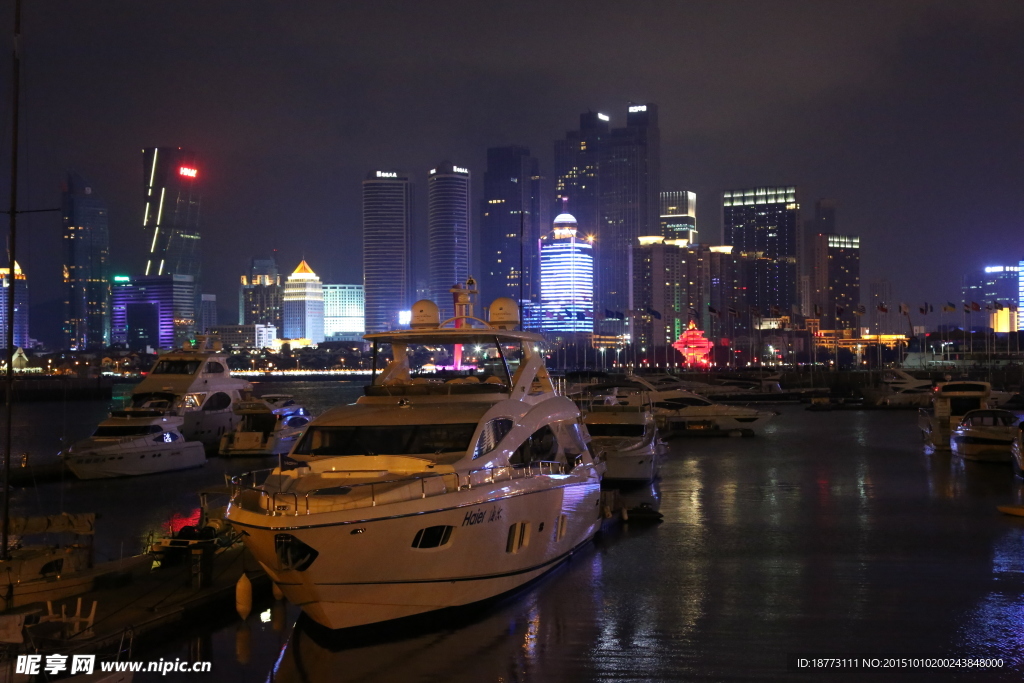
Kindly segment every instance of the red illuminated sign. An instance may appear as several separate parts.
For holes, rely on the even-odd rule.
[[[197,169],[186,167],[180,167],[179,171],[180,175],[194,178],[197,174]]]

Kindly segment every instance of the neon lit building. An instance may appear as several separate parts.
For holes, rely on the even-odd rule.
[[[333,340],[354,341],[361,340],[364,330],[364,290],[363,285],[353,284],[323,284],[324,332],[325,339]]]
[[[194,279],[188,275],[165,274],[161,276],[114,276],[112,291],[112,343],[123,344],[130,350],[137,351],[177,348],[194,335],[196,298]]]
[[[28,284],[26,275],[19,264],[14,262],[14,280],[13,292],[15,309],[14,314],[14,347],[26,348],[30,343],[29,328]],[[5,347],[8,329],[8,306],[9,298],[12,294],[10,268],[0,268],[0,324],[0,346]]]
[[[441,320],[454,316],[454,306],[450,290],[455,283],[464,283],[469,276],[469,267],[471,255],[470,228],[470,173],[467,168],[445,162],[430,170],[428,185],[428,220],[429,282],[431,298],[439,307]]]
[[[661,236],[668,240],[677,240],[684,239],[690,244],[697,243],[697,233],[695,212],[696,196],[694,192],[683,190],[673,190],[660,192],[660,218]]]
[[[591,334],[594,330],[594,262],[591,241],[577,238],[577,221],[571,214],[559,214],[554,221],[553,231],[541,239],[540,254],[540,299],[538,315],[542,332],[583,333]]]
[[[396,171],[371,171],[362,183],[363,263],[364,321],[360,326],[368,332],[388,331],[398,327],[398,311],[409,309],[414,295],[412,268],[413,238],[413,186],[408,177]]]
[[[63,330],[65,347],[74,350],[109,346],[110,342],[111,312],[111,294],[108,270],[109,254],[108,219],[107,207],[93,191],[92,187],[76,173],[68,173],[62,187],[62,225],[64,253],[64,277],[65,305]]]
[[[144,194],[143,230],[149,238],[149,250],[144,271],[145,276],[173,274],[192,276],[198,288],[201,266],[201,245],[199,228],[200,196],[198,189],[199,172],[195,153],[179,148],[154,147],[143,150]]]
[[[250,275],[242,275],[239,296],[239,325],[270,325],[280,330],[282,326],[283,289],[277,263],[273,257],[256,257],[251,260]]]
[[[308,339],[315,344],[324,341],[324,303],[323,284],[304,259],[292,274],[287,278],[284,289],[283,313],[284,321],[283,339]]]

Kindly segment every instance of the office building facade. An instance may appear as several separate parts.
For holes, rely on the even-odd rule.
[[[666,240],[685,240],[690,244],[697,244],[696,207],[696,194],[690,191],[682,190],[672,190],[660,192],[660,235]]]
[[[125,345],[129,350],[139,351],[180,348],[183,343],[194,336],[196,316],[195,305],[196,299],[194,278],[188,275],[165,274],[161,276],[114,276],[112,285],[112,343]]]
[[[248,325],[218,325],[209,329],[208,334],[217,337],[226,348],[258,349],[272,348],[277,338],[277,328],[270,325],[250,324]]]
[[[579,235],[575,218],[569,214],[561,214],[555,218],[552,232],[541,238],[540,257],[540,296],[536,312],[539,327],[543,332],[589,334],[594,332],[594,265],[592,242]]]
[[[731,190],[723,193],[723,223],[725,244],[732,246],[741,260],[748,304],[765,311],[776,309],[783,315],[792,315],[795,305],[799,310],[798,285],[798,257],[803,240],[798,233],[802,230],[796,186],[782,186]]]
[[[1019,278],[1021,269],[1019,265],[991,265],[962,275],[961,288],[962,300],[967,303],[976,302],[983,308],[987,305],[991,306],[995,302],[1005,305],[1016,303],[1019,295]]]
[[[283,339],[306,339],[315,344],[324,341],[324,303],[322,283],[304,259],[285,282],[283,304]]]
[[[325,340],[349,341],[359,341],[365,332],[364,323],[364,285],[352,284],[323,284],[324,334]]]
[[[14,277],[11,277],[10,268],[0,268],[0,347],[6,347],[9,322],[8,318],[10,298],[14,297],[13,340],[15,347],[26,348],[30,346],[29,328],[28,281],[26,274],[17,262],[14,262]]]
[[[62,231],[64,258],[63,271],[65,297],[63,330],[65,347],[72,350],[107,347],[111,340],[111,297],[109,265],[108,209],[90,185],[76,173],[69,172],[62,185]]]
[[[398,171],[370,171],[362,186],[364,328],[368,333],[397,329],[399,312],[410,308],[414,298],[412,264],[414,199],[413,186],[408,177]]]
[[[198,288],[201,273],[200,196],[199,188],[200,176],[196,156],[193,152],[179,148],[155,147],[143,149],[144,195],[143,229],[149,239],[149,248],[144,271],[145,276],[172,274],[191,276]]]
[[[468,168],[445,162],[430,170],[428,181],[428,228],[429,274],[431,298],[438,306],[442,320],[452,317],[454,313],[453,294],[449,291],[457,283],[464,283],[471,274],[469,270],[471,258],[470,189],[471,174]]]
[[[812,291],[812,306],[811,316],[820,319],[820,329],[847,329],[856,330],[860,324],[860,316],[856,315],[857,307],[860,303],[860,238],[856,236],[829,234],[816,234],[811,239],[813,256]]]
[[[271,257],[258,257],[252,259],[249,274],[241,276],[241,283],[239,293],[239,309],[238,322],[242,325],[269,325],[281,330],[283,323],[283,288],[276,260]]]
[[[488,149],[480,218],[481,273],[479,279],[480,301],[488,303],[499,297],[508,297],[520,302],[521,308],[534,297],[538,273],[538,241],[540,237],[541,178],[537,159],[531,157],[528,148],[515,145]]]

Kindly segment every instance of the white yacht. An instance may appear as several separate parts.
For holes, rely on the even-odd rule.
[[[890,369],[885,371],[881,378],[879,385],[875,387],[866,387],[861,391],[869,404],[882,406],[911,408],[928,406],[933,392],[933,384],[930,379],[920,380],[903,370],[897,369]]]
[[[659,435],[651,404],[627,405],[619,403],[617,395],[623,388],[616,385],[594,385],[587,388],[577,401],[584,413],[584,420],[591,438],[591,450],[599,460],[603,460],[605,466],[604,479],[625,482],[650,482],[658,476],[662,459],[667,448]]]
[[[1009,462],[1011,458],[1011,450],[1018,431],[1019,417],[1012,412],[1004,410],[983,409],[969,411],[952,431],[951,440],[951,447],[954,454],[965,459],[1001,462]]]
[[[220,439],[219,454],[223,456],[260,456],[285,454],[289,452],[305,426],[312,419],[305,407],[297,403],[291,395],[269,394],[258,398],[248,396],[234,406],[234,411],[239,420],[233,431],[225,433]]]
[[[232,430],[239,419],[232,409],[240,400],[242,391],[252,390],[249,382],[231,377],[224,355],[219,350],[219,343],[200,336],[195,347],[186,342],[183,349],[161,354],[144,380],[132,391],[130,407],[112,413],[114,417],[178,415],[183,418],[181,432],[187,440],[201,442],[210,450],[216,449],[223,434]]]
[[[946,450],[950,448],[951,431],[969,411],[988,408],[991,391],[991,385],[987,382],[963,380],[940,383],[933,388],[930,407],[919,409],[918,424],[924,440],[936,449]]]
[[[186,441],[179,429],[184,420],[177,416],[150,416],[146,417],[112,417],[100,423],[93,435],[74,444],[62,454],[65,465],[80,479],[91,479],[142,475],[205,466],[206,457],[203,445],[196,441]]]
[[[1011,456],[1010,461],[1015,475],[1020,478],[1024,478],[1024,422],[1021,422],[1018,426],[1017,432],[1011,446]]]
[[[477,602],[518,588],[555,567],[595,534],[601,522],[600,480],[587,445],[579,409],[570,399],[556,395],[539,350],[542,336],[515,330],[519,317],[515,301],[500,298],[492,304],[488,323],[471,316],[470,291],[456,287],[456,317],[440,323],[436,304],[423,300],[413,306],[412,329],[365,336],[373,345],[375,378],[355,404],[333,408],[310,423],[282,468],[236,477],[226,519],[244,535],[244,542],[285,596],[320,624],[335,629],[369,624]],[[428,365],[449,379],[414,374],[414,370]],[[391,355],[384,371],[377,374],[377,361]],[[514,374],[508,362],[520,355]]]
[[[702,434],[722,432],[741,435],[753,435],[755,428],[761,427],[775,416],[774,412],[733,405],[727,405],[715,403],[706,398],[682,389],[657,389],[643,377],[633,375],[628,377],[629,382],[636,384],[640,390],[630,389],[620,392],[617,397],[620,403],[627,405],[638,405],[648,400],[652,403],[659,428],[666,434]]]

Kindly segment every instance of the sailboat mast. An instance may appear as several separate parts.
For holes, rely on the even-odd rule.
[[[5,442],[3,454],[3,512],[0,524],[0,559],[5,560],[9,559],[10,470],[12,443],[14,376],[14,339],[16,239],[19,117],[20,75],[20,44],[21,0],[15,0],[15,12],[12,69],[12,108],[11,180],[8,242],[9,258],[6,343],[6,419]]]

